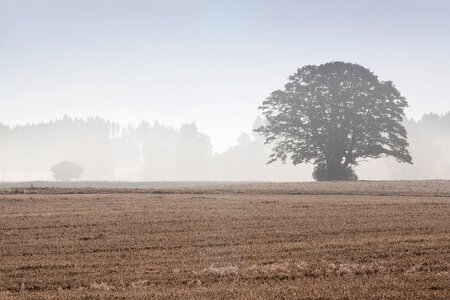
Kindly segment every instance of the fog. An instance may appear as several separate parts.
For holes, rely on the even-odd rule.
[[[284,86],[289,75],[302,66],[337,61],[353,62],[369,68],[383,80],[391,80],[409,103],[403,125],[407,128],[413,165],[397,163],[395,159],[385,158],[360,162],[356,169],[359,179],[450,179],[450,101],[447,88],[450,65],[450,4],[446,1],[391,0],[369,1],[252,1],[171,1],[112,0],[22,1],[0,0],[0,181],[54,180],[51,169],[57,162],[68,161],[80,165],[84,171],[77,180],[96,181],[297,181],[312,180],[313,165],[275,162],[267,165],[272,145],[264,145],[264,138],[252,131],[264,122],[258,107],[271,92]]]
[[[155,122],[151,123],[144,121],[137,126],[123,126],[101,118],[76,119],[66,116],[60,119],[49,122],[12,127],[0,125],[0,153],[1,181],[12,181],[53,180],[50,168],[60,161],[69,161],[79,164],[84,170],[79,180],[113,181],[311,181],[312,166],[275,163],[267,165],[271,148],[271,145],[264,145],[264,139],[256,133],[242,133],[227,150],[219,153],[213,152],[210,137],[199,131],[195,123],[184,124],[177,128]],[[407,120],[403,122],[409,133],[410,149],[414,165],[400,164],[393,159],[387,158],[361,162],[355,169],[361,179],[450,179],[450,136],[450,115],[426,114],[419,121]],[[253,127],[259,127],[264,120],[259,117],[254,120]]]

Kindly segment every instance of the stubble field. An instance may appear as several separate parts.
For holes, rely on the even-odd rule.
[[[139,190],[85,189],[0,189],[0,299],[171,299],[450,299],[450,181],[405,182],[246,184],[212,187]]]

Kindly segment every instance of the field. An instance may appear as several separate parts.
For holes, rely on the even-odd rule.
[[[0,190],[0,299],[122,299],[129,298],[168,299],[388,299],[450,299],[450,182],[445,181],[393,182],[242,184],[232,185],[153,189],[10,188]]]

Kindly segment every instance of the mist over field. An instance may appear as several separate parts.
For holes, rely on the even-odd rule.
[[[158,123],[143,122],[136,126],[123,127],[116,123],[100,118],[77,119],[66,117],[49,122],[12,127],[0,125],[0,159],[1,181],[10,181],[53,180],[50,168],[60,161],[71,161],[82,166],[83,172],[79,179],[85,181],[272,181],[312,181],[311,175],[312,165],[300,165],[294,166],[289,162],[285,164],[280,163],[266,164],[271,150],[271,145],[264,145],[264,138],[250,130],[236,137],[236,142],[223,152],[213,152],[210,137],[199,130],[195,123],[184,124],[179,127],[173,127]],[[406,120],[404,124],[408,132],[413,165],[398,164],[395,159],[390,158],[362,161],[356,169],[360,179],[368,180],[407,179],[450,179],[450,115],[426,114],[418,121]],[[253,127],[258,127],[263,123],[263,119],[259,117],[254,120]]]

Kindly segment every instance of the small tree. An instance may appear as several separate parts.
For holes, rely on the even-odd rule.
[[[75,163],[68,161],[61,161],[53,166],[51,169],[53,178],[56,180],[65,181],[70,181],[74,179],[79,179],[83,171],[83,168],[79,165]]]
[[[404,116],[404,108],[408,106],[406,100],[390,81],[381,81],[369,70],[359,65],[341,62],[331,62],[320,66],[310,65],[297,70],[289,79],[284,90],[275,90],[260,107],[268,123],[254,130],[266,136],[266,143],[275,143],[269,163],[278,160],[285,162],[288,157],[296,164],[311,162],[316,165],[313,177],[317,180],[357,180],[352,166],[357,165],[359,158],[377,158],[381,156],[393,156],[400,162],[412,163],[412,159],[407,149],[407,132],[401,123]]]

